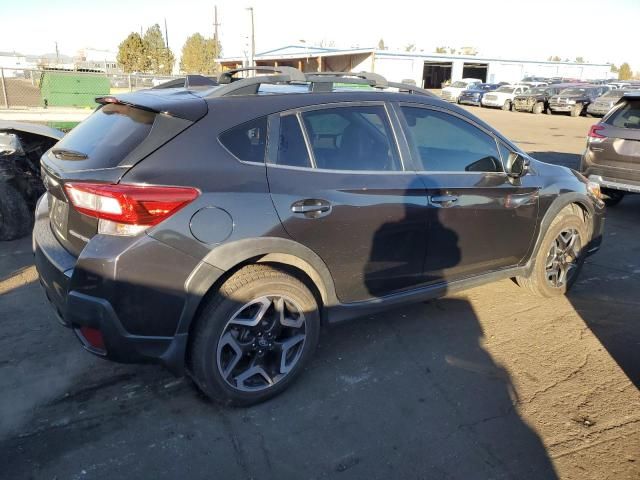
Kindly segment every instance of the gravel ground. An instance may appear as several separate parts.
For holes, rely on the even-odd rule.
[[[227,479],[343,478],[390,479],[639,479],[640,473],[640,246],[637,241],[640,224],[640,197],[627,199],[609,212],[602,251],[589,259],[571,295],[545,301],[528,295],[509,280],[477,288],[464,293],[343,324],[324,333],[317,355],[304,376],[284,395],[251,409],[225,409],[207,402],[186,379],[177,379],[158,367],[117,365],[85,354],[71,333],[58,325],[38,286],[28,239],[0,244],[0,473],[6,479],[214,478]],[[516,113],[470,108],[541,159],[572,166],[578,160],[591,119]]]

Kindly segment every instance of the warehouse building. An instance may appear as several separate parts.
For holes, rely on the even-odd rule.
[[[608,64],[601,64],[503,59],[466,55],[407,52],[395,52],[370,48],[339,49],[291,45],[255,55],[256,66],[292,66],[305,71],[370,71],[378,73],[393,81],[403,81],[410,80],[425,88],[440,88],[442,82],[449,79],[453,81],[465,78],[478,78],[486,82],[516,82],[528,76],[576,78],[581,80],[609,78],[613,75]],[[248,62],[246,58],[237,57],[218,60],[224,68],[240,68]]]

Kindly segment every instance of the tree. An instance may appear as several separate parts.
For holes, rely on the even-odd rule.
[[[583,58],[585,57],[579,56],[575,58],[575,62],[578,63],[586,63],[585,59]]]
[[[618,72],[618,79],[621,80],[627,80],[632,78],[633,74],[630,65],[626,62],[622,64],[621,65]]]
[[[378,43],[377,48],[380,50],[384,50],[386,49],[384,41],[381,37]]]
[[[614,64],[611,64],[610,69],[610,71],[614,73],[618,73],[619,71],[618,67]]]
[[[138,33],[132,33],[119,45],[117,57],[117,61],[125,73],[138,72],[145,72],[148,68],[148,63],[146,46],[144,41]]]
[[[452,47],[449,48],[449,52],[450,54],[454,54],[456,53],[456,49]]]
[[[207,39],[199,33],[196,33],[187,38],[183,47],[180,64],[180,70],[185,73],[196,73],[208,75],[212,74],[219,70],[219,65],[215,61],[221,55],[221,47],[219,42],[212,38]]]
[[[415,44],[411,43],[405,46],[405,51],[408,52],[412,52],[416,50],[416,48]]]
[[[155,24],[147,29],[143,38],[147,52],[148,60],[148,70],[153,73],[165,74],[170,74],[173,68],[175,62],[175,58],[171,50],[166,46],[164,37],[159,25]]]
[[[556,62],[560,62],[561,60],[562,59],[558,56],[550,56],[548,59],[548,61]]]
[[[435,53],[442,54],[446,54],[447,52],[447,47],[445,46],[439,46],[441,47],[436,47],[435,52]]]

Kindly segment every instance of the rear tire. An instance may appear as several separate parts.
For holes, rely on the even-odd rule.
[[[282,270],[269,265],[256,264],[243,267],[226,280],[217,293],[204,306],[193,331],[189,351],[189,373],[202,391],[213,401],[236,406],[247,406],[264,401],[280,393],[288,387],[302,371],[312,356],[318,343],[320,328],[320,317],[316,299],[307,286],[297,278]]]
[[[511,101],[507,100],[506,100],[501,108],[503,111],[507,111],[511,110]]]
[[[575,205],[571,205],[562,210],[553,221],[547,230],[534,261],[530,277],[516,277],[516,283],[538,297],[552,297],[564,295],[576,281],[585,259],[584,251],[589,241],[589,232],[579,207]],[[573,244],[565,245],[566,239]]]
[[[34,221],[33,215],[30,211],[27,204],[21,194],[11,185],[0,180],[0,241],[13,240],[25,236],[32,230]]]
[[[615,206],[621,202],[625,195],[625,192],[621,192],[621,191],[604,188],[602,189],[603,199],[606,206],[611,207]]]

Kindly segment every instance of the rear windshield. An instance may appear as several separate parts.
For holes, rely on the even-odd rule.
[[[115,167],[135,148],[148,136],[155,118],[155,113],[125,105],[117,104],[107,104],[97,110],[84,121],[77,126],[59,142],[54,150],[63,150],[80,153],[88,158],[77,160],[78,166],[83,169]]]
[[[640,129],[640,100],[633,100],[627,102],[624,106],[615,111],[606,121],[606,123],[615,127],[624,128]]]

